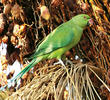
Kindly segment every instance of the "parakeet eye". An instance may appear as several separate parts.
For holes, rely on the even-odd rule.
[[[85,17],[84,15],[84,19],[87,19],[86,15]]]

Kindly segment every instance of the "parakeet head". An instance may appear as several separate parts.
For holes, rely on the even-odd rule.
[[[93,24],[93,22],[91,18],[89,18],[91,17],[86,14],[80,14],[78,15],[77,15],[73,17],[74,23],[81,27],[81,28],[85,28],[87,25],[92,24]]]

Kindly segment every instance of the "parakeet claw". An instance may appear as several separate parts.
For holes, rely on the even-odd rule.
[[[65,62],[66,65],[70,64],[70,66],[73,66],[73,64],[71,60],[67,59],[66,60],[66,64]]]
[[[61,65],[65,67],[65,66],[62,60],[60,59],[58,59],[59,61],[53,64],[56,65],[61,64]]]
[[[55,63],[54,62],[54,66],[62,63],[59,62],[59,61]]]

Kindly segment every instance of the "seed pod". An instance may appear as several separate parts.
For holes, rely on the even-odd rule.
[[[44,20],[49,20],[50,16],[50,14],[49,9],[45,6],[41,6],[40,9],[42,18],[46,19]]]
[[[11,4],[6,4],[4,7],[3,13],[8,14],[11,12],[11,6],[12,8]]]

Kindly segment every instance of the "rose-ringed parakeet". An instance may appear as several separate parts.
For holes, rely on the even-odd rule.
[[[59,60],[64,67],[63,61],[62,63],[61,57],[64,53],[73,47],[79,42],[81,37],[83,33],[84,28],[89,24],[91,24],[91,21],[90,16],[89,16],[85,14],[81,14],[74,16],[72,19],[62,24],[52,31],[40,44],[35,50],[35,52],[31,57],[32,61],[29,64],[29,65],[24,68],[13,80],[15,80],[21,77],[33,67],[39,62],[42,60],[46,59],[50,59],[55,58]]]

